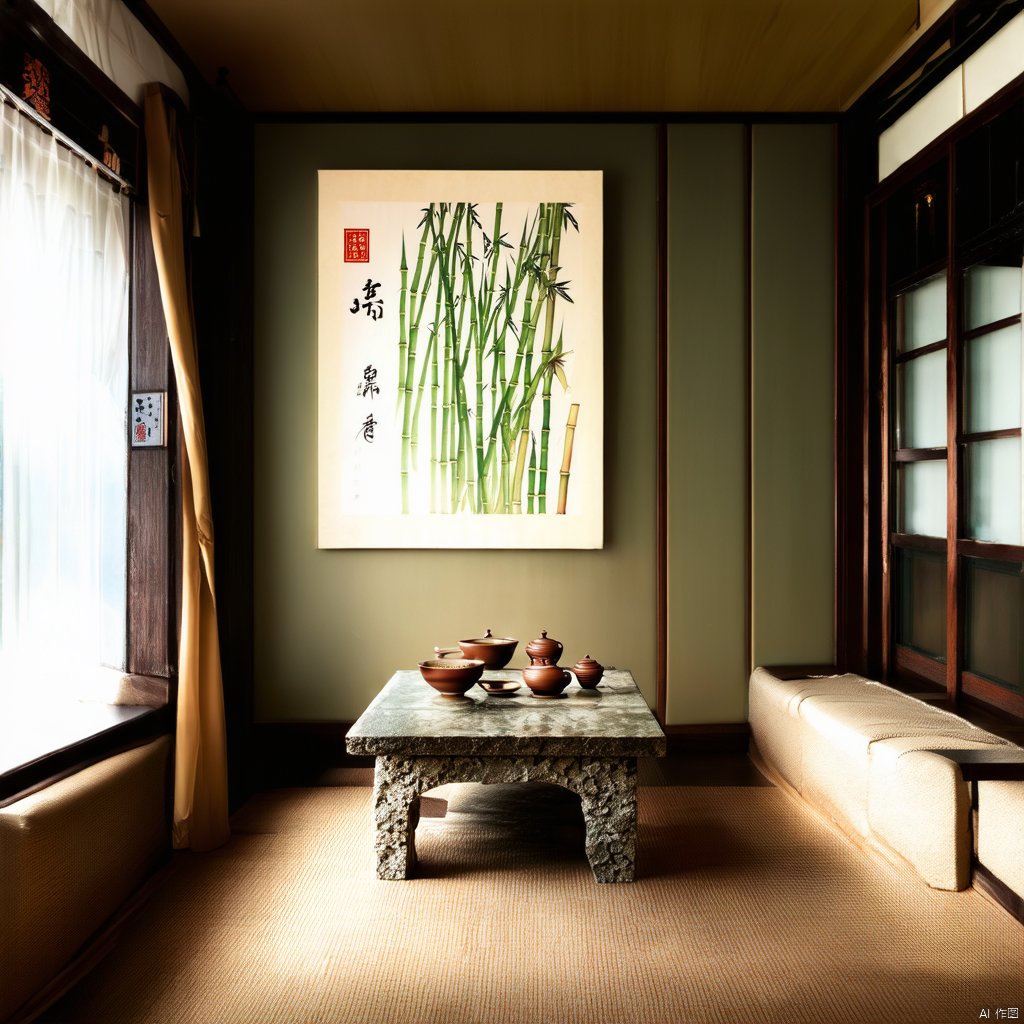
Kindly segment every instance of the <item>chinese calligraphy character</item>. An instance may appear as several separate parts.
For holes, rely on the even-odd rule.
[[[379,394],[380,388],[375,383],[378,371],[371,365],[367,365],[363,371],[363,380],[361,384],[357,385],[357,395],[364,398],[368,395],[372,399],[374,395]]]
[[[362,288],[366,301],[361,301],[359,297],[355,298],[349,312],[356,315],[363,308],[368,316],[375,321],[383,316],[383,300],[376,297],[377,290],[381,287],[380,283],[368,278],[366,283]]]
[[[359,433],[361,433],[363,440],[368,443],[372,443],[374,438],[374,430],[377,422],[371,413],[366,418],[361,427]]]

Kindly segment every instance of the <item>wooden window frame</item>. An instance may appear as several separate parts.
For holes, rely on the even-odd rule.
[[[0,7],[0,32],[46,55],[75,101],[75,110],[60,122],[56,109],[62,99],[54,94],[54,125],[87,155],[95,149],[96,129],[75,123],[84,108],[91,117],[107,115],[118,123],[125,155],[121,172],[130,189],[129,314],[129,379],[125,409],[132,391],[163,391],[169,396],[165,407],[167,447],[133,449],[125,438],[128,461],[126,546],[124,684],[117,702],[149,706],[150,713],[61,747],[35,761],[0,775],[0,802],[5,802],[78,768],[171,729],[176,687],[180,578],[179,424],[177,402],[154,252],[151,241],[142,155],[142,110],[92,63],[37,5],[26,0],[9,0]]]
[[[1022,322],[1021,313],[968,331],[962,328],[962,297],[966,271],[1008,245],[1017,245],[1024,239],[1024,215],[1015,214],[1009,224],[982,233],[981,241],[970,239],[970,248],[957,243],[957,146],[974,133],[1024,100],[1024,80],[1018,78],[979,110],[968,116],[868,194],[864,216],[865,260],[864,292],[865,374],[870,374],[872,346],[880,352],[877,363],[879,375],[877,391],[872,395],[869,378],[865,382],[864,421],[865,568],[877,558],[880,596],[876,602],[867,594],[872,574],[865,572],[862,661],[868,661],[871,631],[879,637],[878,653],[882,677],[899,684],[935,686],[952,704],[966,698],[1024,719],[1024,696],[964,668],[964,574],[961,560],[967,556],[1024,564],[1024,546],[983,542],[962,536],[965,493],[963,458],[969,443],[1024,435],[1021,427],[969,432],[965,428],[965,346],[968,341]],[[945,663],[895,642],[895,589],[892,561],[899,548],[946,553],[946,656]],[[946,259],[921,266],[896,281],[888,281],[889,228],[886,211],[894,200],[934,167],[945,167]],[[946,350],[946,446],[929,448],[896,448],[896,369],[924,354]],[[894,474],[898,465],[945,458],[947,465],[946,537],[925,537],[897,532]],[[946,273],[946,338],[907,352],[895,352],[895,300],[897,295],[941,271]],[[870,500],[869,477],[876,472],[881,480],[874,501]],[[871,450],[869,420],[876,416],[878,445]],[[874,534],[868,522],[873,515],[881,530]],[[872,533],[878,547],[870,554]]]

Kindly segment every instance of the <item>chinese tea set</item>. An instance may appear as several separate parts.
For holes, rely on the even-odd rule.
[[[495,637],[488,628],[484,636],[460,641],[457,647],[434,647],[436,658],[418,663],[423,679],[444,696],[463,697],[476,683],[491,695],[509,695],[520,688],[518,681],[507,679],[482,679],[483,671],[503,669],[512,658],[519,640],[506,637]],[[548,636],[544,629],[540,637],[528,643],[525,649],[531,664],[522,670],[523,680],[536,698],[559,698],[574,676],[582,689],[595,690],[603,675],[604,667],[587,654],[568,671],[557,665],[564,649],[562,643]]]

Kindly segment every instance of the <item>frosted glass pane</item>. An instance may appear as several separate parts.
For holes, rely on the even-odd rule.
[[[1001,438],[993,440],[974,442],[967,445],[965,461],[967,476],[967,536],[974,539],[998,543],[1020,544],[1022,535],[1021,476],[1021,438]]]
[[[1022,270],[1020,266],[1011,267],[980,265],[966,271],[965,296],[965,309],[966,329],[970,330],[1020,313],[1022,308]]]
[[[947,333],[946,318],[946,276],[941,274],[897,297],[897,347],[900,352],[910,351],[946,338]]]
[[[897,469],[897,530],[902,533],[946,537],[946,504],[947,488],[946,459],[900,464]]]
[[[1019,324],[968,340],[966,344],[967,399],[966,424],[968,433],[1021,427],[1022,393],[1021,328]]]
[[[921,552],[896,548],[894,559],[896,603],[896,642],[927,654],[942,661],[946,660],[946,560],[944,556],[930,552]]]
[[[1019,693],[1024,692],[1024,578],[1020,564],[991,562],[970,558],[964,560],[966,604],[964,668]]]
[[[946,415],[946,350],[942,350],[912,359],[898,367],[900,395],[897,446],[903,448],[920,448],[945,447],[947,440]]]

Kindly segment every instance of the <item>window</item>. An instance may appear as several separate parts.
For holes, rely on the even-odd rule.
[[[932,681],[953,696],[964,694],[1024,716],[1024,339],[1021,334],[1024,285],[1024,102],[1018,90],[982,123],[965,124],[957,138],[936,147],[937,161],[879,192],[872,249],[881,295],[882,322],[873,326],[881,360],[882,661],[886,670]]]
[[[33,670],[102,665],[125,667],[125,623],[127,480],[126,409],[128,386],[129,202],[88,166],[12,106],[0,106],[0,431],[0,649],[5,683],[12,678],[11,666],[30,664]]]

